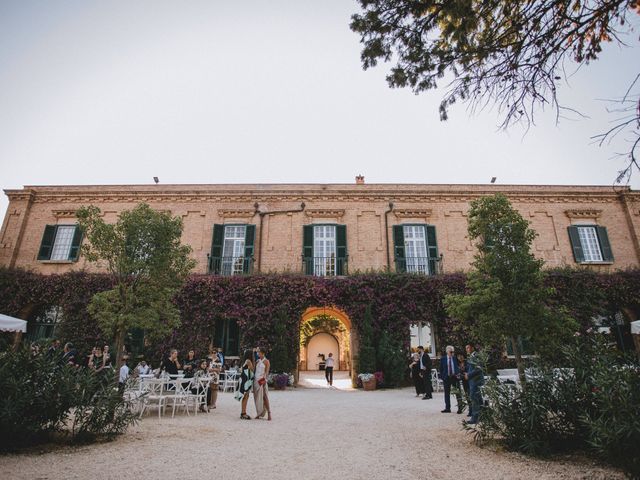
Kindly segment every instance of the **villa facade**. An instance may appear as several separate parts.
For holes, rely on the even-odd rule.
[[[399,184],[366,184],[360,176],[355,184],[149,185],[110,186],[26,186],[22,189],[4,190],[10,201],[0,234],[0,265],[51,274],[81,269],[96,270],[80,254],[82,234],[76,227],[75,211],[82,205],[97,205],[107,221],[115,221],[119,213],[142,202],[182,218],[184,225],[183,242],[191,246],[193,258],[197,261],[196,272],[223,275],[281,272],[336,276],[368,271],[404,271],[429,275],[469,270],[475,250],[467,235],[467,214],[471,200],[502,191],[538,233],[533,250],[548,268],[585,266],[602,272],[640,266],[640,193],[629,189],[594,186],[439,185]]]

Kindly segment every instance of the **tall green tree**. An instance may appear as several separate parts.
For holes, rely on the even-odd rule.
[[[381,62],[395,62],[386,80],[391,87],[409,87],[416,93],[437,88],[442,81],[447,88],[440,105],[440,117],[445,121],[450,106],[459,101],[470,103],[472,110],[494,103],[501,114],[502,127],[506,127],[514,121],[533,123],[536,110],[550,104],[558,110],[557,89],[572,61],[575,69],[598,58],[605,43],[613,42],[619,46],[637,45],[638,37],[634,30],[640,8],[639,0],[446,0],[357,0],[363,11],[352,16],[350,28],[360,36],[362,45],[361,60],[365,70]],[[640,82],[637,76],[626,93],[621,92],[620,104],[616,109],[616,126],[599,136],[602,142],[626,130],[625,140],[631,140],[628,166],[621,174],[630,175],[633,166],[638,167],[636,155],[640,144]]]
[[[512,343],[521,381],[525,381],[523,361],[519,338],[529,339],[538,353],[544,356],[552,354],[560,341],[573,333],[576,325],[560,311],[554,311],[548,307],[548,300],[554,289],[544,286],[543,260],[535,258],[531,250],[532,243],[536,235],[527,222],[510,203],[506,196],[499,194],[480,198],[472,202],[468,218],[468,237],[476,242],[477,250],[467,281],[467,293],[445,296],[445,304],[448,315],[468,323],[473,334],[487,345],[504,345],[508,339]]]
[[[195,265],[195,261],[189,257],[192,248],[181,244],[182,220],[167,213],[154,210],[148,205],[143,203],[128,211],[122,211],[115,224],[106,223],[98,207],[93,206],[83,207],[77,212],[78,222],[88,241],[83,244],[81,253],[90,261],[105,269],[114,277],[115,285],[113,289],[97,293],[92,299],[88,308],[90,314],[99,324],[102,330],[114,338],[116,354],[116,365],[120,365],[126,333],[133,328],[143,329],[152,338],[169,332],[179,325],[179,311],[171,300]]]

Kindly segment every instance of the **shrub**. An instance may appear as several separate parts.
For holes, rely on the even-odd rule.
[[[490,405],[481,411],[480,423],[476,431],[476,440],[482,442],[489,439],[496,439],[503,442],[508,448],[532,454],[554,453],[566,449],[579,449],[591,451],[603,460],[623,468],[629,476],[636,478],[640,476],[640,460],[635,449],[640,442],[640,366],[635,358],[625,357],[608,345],[606,338],[600,335],[589,335],[565,351],[565,361],[572,369],[554,369],[547,365],[532,368],[528,372],[528,380],[521,389],[493,381],[487,382],[483,394]]]
[[[9,450],[48,440],[52,432],[64,432],[67,425],[71,426],[71,441],[89,441],[99,434],[109,436],[124,432],[135,419],[118,393],[111,377],[97,375],[90,370],[59,363],[59,359],[42,353],[33,357],[27,347],[15,352],[6,352],[0,362],[0,410],[0,450]]]
[[[385,387],[395,387],[400,386],[404,378],[406,370],[405,358],[408,354],[404,351],[402,341],[389,335],[387,332],[383,332],[380,338],[378,349],[378,363],[384,373],[384,382],[379,379],[379,384],[384,384]]]
[[[359,358],[359,371],[362,373],[371,373],[375,371],[376,367],[376,355],[375,348],[373,344],[372,321],[372,317],[371,306],[367,306],[366,309],[363,320],[361,332]]]

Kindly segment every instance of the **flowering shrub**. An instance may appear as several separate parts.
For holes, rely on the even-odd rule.
[[[375,379],[376,377],[377,384],[379,387],[382,386],[384,386],[384,373],[381,371],[377,371],[374,373]]]
[[[368,382],[374,378],[376,377],[376,375],[371,373],[361,373],[359,374],[358,375],[358,379],[362,382]]]
[[[293,374],[287,373],[269,373],[267,380],[268,385],[277,388],[283,388],[287,386],[292,386],[294,383],[294,378]]]

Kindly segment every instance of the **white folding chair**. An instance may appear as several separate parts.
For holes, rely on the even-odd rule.
[[[202,376],[197,378],[197,381],[194,386],[196,389],[196,403],[198,407],[207,405],[207,394],[213,377]],[[198,408],[196,408],[196,413],[197,415]]]
[[[162,412],[166,405],[166,401],[167,397],[164,392],[164,386],[165,382],[161,379],[150,378],[148,379],[144,379],[141,383],[141,390],[139,398],[142,403],[140,410],[140,419],[147,408],[158,408],[158,418],[160,419]]]
[[[194,405],[195,409],[195,414],[197,414],[197,396],[191,390],[194,384],[194,378],[189,379],[182,378],[169,381],[175,386],[174,393],[168,400],[173,402],[172,407],[172,419],[175,415],[176,406],[177,408],[184,407],[188,415],[190,415],[189,410],[190,405]]]
[[[237,390],[238,386],[239,375],[237,371],[236,372],[232,371],[227,371],[225,375],[224,385],[223,392],[229,391],[234,392]]]

